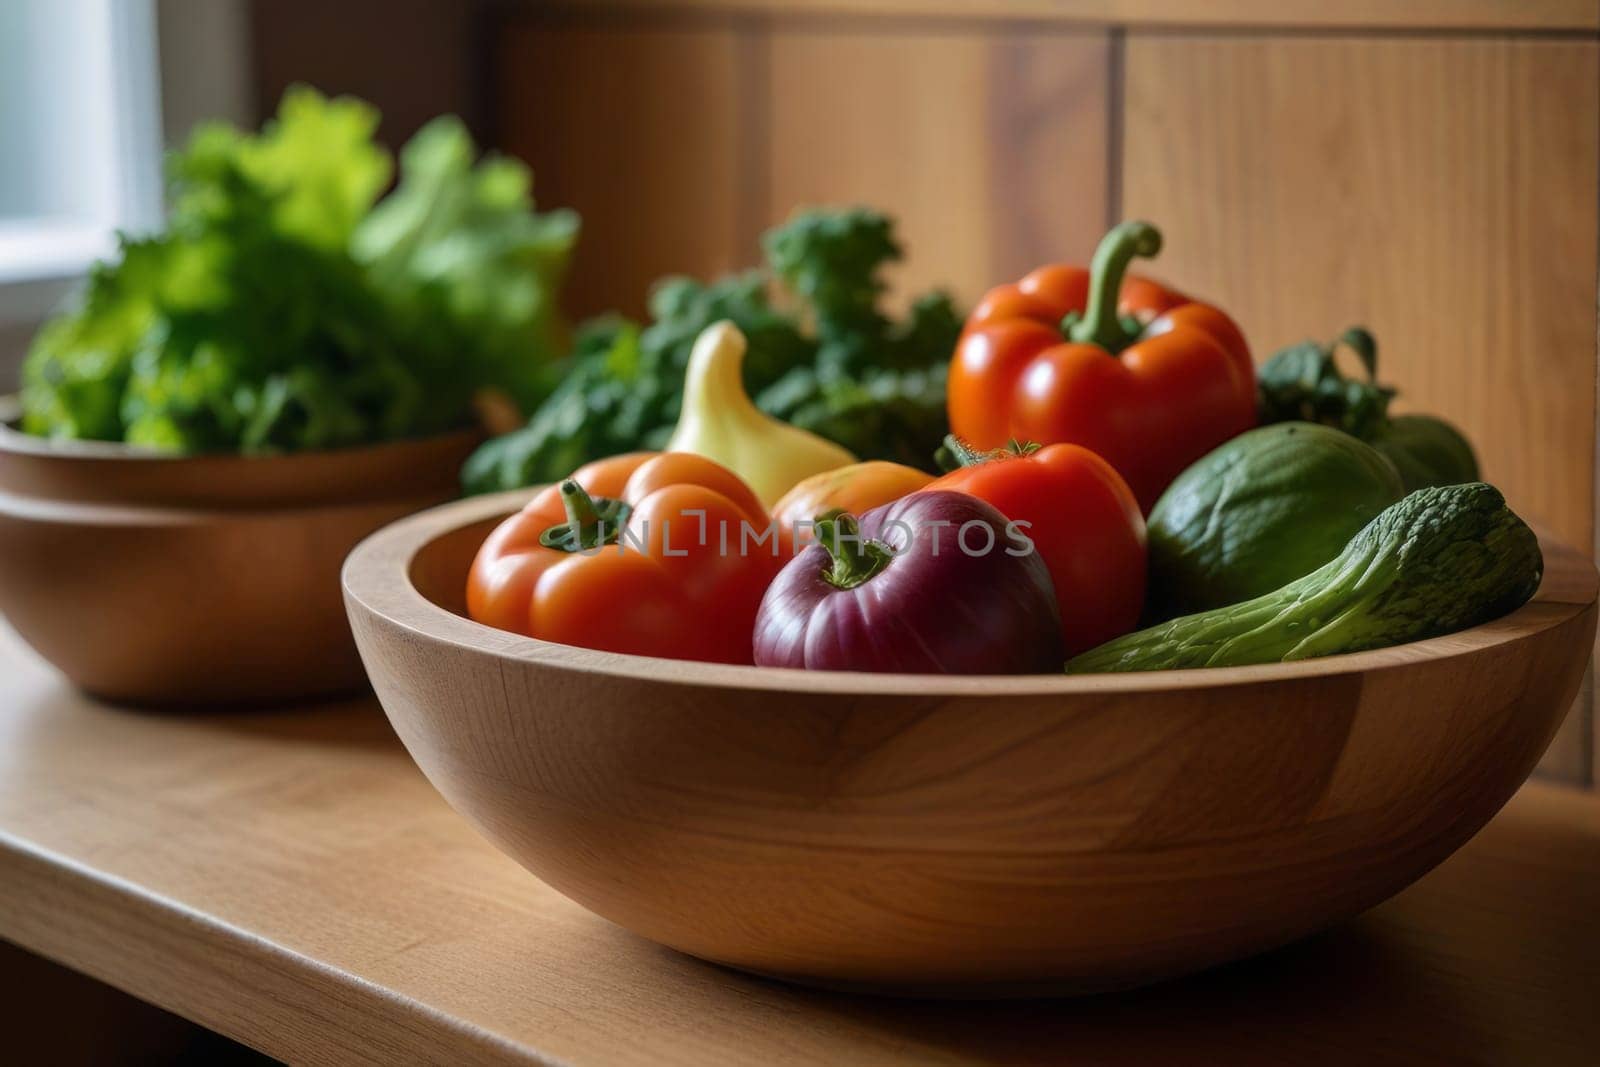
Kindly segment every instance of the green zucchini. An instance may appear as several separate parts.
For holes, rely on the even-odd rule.
[[[1536,535],[1507,507],[1501,493],[1482,482],[1417,490],[1387,509],[1360,531],[1337,557],[1306,576],[1253,600],[1172,620],[1110,641],[1069,661],[1067,673],[1141,671],[1290,661],[1395,645],[1468,628],[1514,610],[1532,596],[1542,577],[1543,561]]]

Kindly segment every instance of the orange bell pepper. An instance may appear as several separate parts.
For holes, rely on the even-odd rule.
[[[949,377],[948,408],[952,431],[978,449],[997,449],[1010,440],[1080,444],[1106,457],[1130,485],[1146,513],[1169,483],[1193,461],[1256,423],[1255,377],[1249,349],[1239,328],[1225,313],[1148,280],[1123,277],[1133,256],[1154,256],[1161,248],[1160,232],[1146,222],[1125,222],[1108,232],[1088,269],[1060,265],[1042,266],[1016,283],[991,289],[970,316],[954,357]]]
[[[867,461],[847,465],[806,478],[791,489],[775,504],[772,513],[786,550],[791,556],[797,553],[803,542],[808,543],[815,538],[806,536],[807,525],[828,512],[840,511],[857,516],[923,488],[933,481],[933,476],[911,467],[887,461]]]
[[[926,491],[955,490],[984,500],[1020,526],[1049,570],[1059,608],[1067,657],[1134,630],[1143,608],[1147,567],[1145,522],[1130,488],[1107,461],[1087,449],[1073,444],[1019,445],[991,452],[977,452],[952,436],[945,446],[962,466],[930,483]]]
[[[590,463],[559,484],[544,488],[519,512],[503,521],[485,540],[471,566],[467,586],[468,616],[482,623],[540,639],[614,652],[729,663],[751,663],[754,620],[763,594],[785,559],[769,529],[770,518],[751,489],[732,472],[705,457],[683,453],[635,453]]]

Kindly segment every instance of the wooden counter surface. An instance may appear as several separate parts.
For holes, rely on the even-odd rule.
[[[1600,1053],[1600,798],[1546,786],[1529,785],[1475,841],[1416,887],[1353,923],[1269,956],[1147,991],[1082,1000],[971,1004],[893,1001],[802,990],[708,966],[639,940],[562,899],[482,842],[425,783],[371,702],[232,714],[152,714],[105,708],[74,693],[6,632],[0,630],[0,936],[277,1056],[299,1062],[528,1062],[578,1064],[952,1064],[1133,1063],[1592,1064]]]

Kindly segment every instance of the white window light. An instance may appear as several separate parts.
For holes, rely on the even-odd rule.
[[[93,260],[114,253],[116,231],[142,232],[159,224],[162,208],[160,101],[153,0],[5,0],[0,3],[0,319],[33,319],[46,312]]]

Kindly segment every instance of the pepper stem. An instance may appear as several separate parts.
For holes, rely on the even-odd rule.
[[[542,532],[539,539],[541,545],[567,552],[579,552],[599,548],[617,541],[630,509],[624,502],[603,497],[591,497],[575,480],[567,479],[560,484],[559,490],[567,521],[550,527]]]
[[[813,528],[815,540],[827,551],[831,559],[831,567],[822,572],[823,579],[838,589],[847,590],[860,586],[884,569],[893,559],[893,550],[880,542],[860,536],[856,518],[846,513],[831,517],[826,516],[817,518]]]
[[[1135,256],[1152,257],[1160,252],[1162,244],[1160,232],[1151,224],[1141,221],[1125,221],[1112,228],[1098,245],[1091,264],[1090,290],[1085,313],[1068,315],[1062,325],[1063,331],[1072,342],[1094,344],[1114,354],[1131,345],[1137,334],[1116,312],[1123,280],[1129,264]]]
[[[589,529],[594,527],[600,522],[600,514],[591,496],[575,480],[569,479],[561,483],[559,490],[569,526],[581,529]]]

